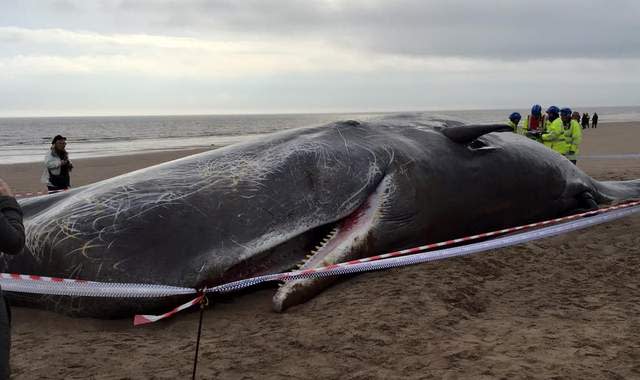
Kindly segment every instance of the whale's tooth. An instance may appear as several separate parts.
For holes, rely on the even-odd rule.
[[[310,255],[306,255],[305,258],[306,259],[308,260],[309,259],[314,256],[312,255],[314,254],[308,254]]]

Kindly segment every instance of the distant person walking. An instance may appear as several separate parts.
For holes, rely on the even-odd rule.
[[[25,239],[24,228],[22,222],[22,211],[8,185],[0,178],[0,257],[6,254],[14,255],[19,253],[23,250]],[[11,315],[8,304],[0,288],[0,379],[9,379],[10,375],[9,360],[10,356],[11,336],[10,330],[11,324]]]
[[[592,128],[597,128],[598,119],[598,115],[595,111],[592,118]]]
[[[46,184],[49,191],[49,193],[66,190],[70,187],[70,173],[73,168],[72,164],[68,157],[68,154],[66,150],[66,138],[60,135],[56,135],[53,139],[51,148],[45,157],[45,168],[42,176],[41,181]]]

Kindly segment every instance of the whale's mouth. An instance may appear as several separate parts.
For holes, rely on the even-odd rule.
[[[385,196],[388,191],[387,181],[383,180],[371,194],[353,211],[343,218],[320,225],[304,232],[296,237],[282,242],[276,246],[251,256],[227,269],[222,276],[217,278],[215,282],[210,282],[205,285],[209,287],[224,283],[266,274],[283,272],[291,270],[314,268],[325,266],[361,257],[367,250],[367,237],[371,229],[375,225],[377,216],[380,215]]]
[[[369,195],[364,202],[349,215],[327,226],[328,232],[321,240],[317,240],[314,248],[298,266],[300,270],[327,266],[360,258],[373,252],[372,245],[375,241],[372,231],[377,225],[384,210],[385,201],[390,191],[389,181],[383,179],[374,192]],[[288,281],[279,288],[273,299],[273,308],[277,311],[281,311],[289,307],[303,302],[314,296],[335,280],[330,278],[314,279],[305,279]]]
[[[334,264],[343,260],[353,259],[354,254],[353,249],[357,247],[361,250],[367,247],[362,247],[366,242],[369,231],[373,227],[376,217],[380,211],[381,196],[379,187],[373,193],[369,195],[365,201],[349,215],[337,221],[324,226],[312,232],[316,239],[313,249],[306,255],[304,260],[298,264],[297,269],[301,270],[320,267]]]

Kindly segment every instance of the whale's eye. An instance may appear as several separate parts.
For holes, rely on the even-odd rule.
[[[478,139],[476,139],[472,141],[467,145],[470,149],[478,149],[482,148],[487,147],[489,146],[485,142]]]

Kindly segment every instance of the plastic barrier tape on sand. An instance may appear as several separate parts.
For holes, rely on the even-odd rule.
[[[640,211],[640,200],[602,209],[526,225],[489,232],[403,250],[324,267],[266,275],[237,281],[206,289],[203,293],[220,293],[234,291],[270,281],[287,281],[296,279],[324,277],[385,269],[422,263],[481,252],[523,243],[557,235],[607,222],[627,216]],[[177,295],[199,294],[196,298],[162,315],[136,315],[134,321],[136,325],[154,322],[168,317],[202,301],[204,294],[196,289],[152,284],[110,283],[29,275],[0,273],[0,285],[3,291],[12,292],[75,296],[122,298],[163,297]],[[537,227],[541,228],[456,247],[441,249],[445,246],[519,231]],[[432,248],[442,248],[435,251],[418,253]]]

